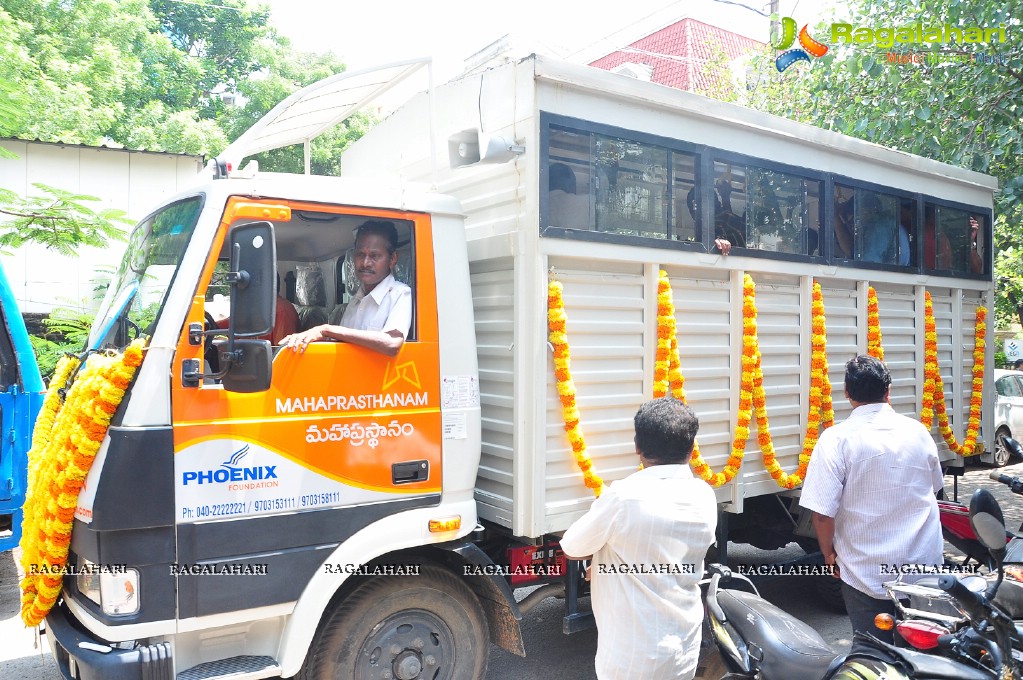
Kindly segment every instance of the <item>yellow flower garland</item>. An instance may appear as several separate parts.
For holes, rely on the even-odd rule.
[[[976,310],[974,360],[970,408],[966,431],[962,445],[956,440],[949,424],[944,394],[944,386],[938,365],[936,323],[934,317],[932,300],[929,292],[925,292],[925,381],[920,420],[929,430],[933,425],[933,417],[936,410],[938,418],[939,431],[950,450],[958,455],[966,456],[975,455],[976,441],[980,425],[980,413],[982,406],[983,384],[985,364],[986,334],[986,307],[978,306]]]
[[[780,487],[792,489],[803,484],[810,460],[821,430],[830,427],[834,422],[832,394],[826,350],[826,336],[825,313],[821,286],[816,280],[813,285],[811,312],[811,384],[809,394],[807,429],[796,471],[790,474],[784,472],[776,460],[772,441],[769,433],[766,410],[766,403],[763,391],[763,377],[758,350],[757,373],[754,384],[754,405],[757,410],[759,441],[765,468]]]
[[[714,473],[703,459],[697,441],[689,464],[697,475],[715,487],[719,487],[729,482],[734,478],[741,466],[750,432],[749,426],[752,419],[752,405],[754,398],[755,367],[759,356],[756,335],[755,285],[750,275],[745,275],[744,282],[742,379],[741,377],[739,411],[729,459],[721,471]],[[654,397],[664,397],[670,388],[673,397],[685,403],[684,378],[681,374],[676,332],[677,327],[670,283],[667,273],[661,269],[659,274],[658,291],[658,347],[655,362]]]
[[[704,461],[696,443],[690,463],[695,473],[716,488],[731,481],[741,466],[750,431],[749,426],[754,413],[757,419],[759,444],[766,469],[780,486],[791,489],[802,484],[820,430],[832,426],[834,415],[826,351],[826,333],[824,304],[820,284],[814,281],[812,301],[811,382],[807,431],[796,471],[790,474],[785,473],[777,462],[769,427],[757,330],[757,312],[755,304],[755,285],[748,273],[744,278],[743,323],[743,349],[739,412],[730,456],[721,472],[714,473]],[[669,386],[673,396],[685,402],[684,378],[680,372],[676,333],[677,327],[670,284],[667,273],[661,270],[658,284],[658,344],[655,366],[654,397],[666,396]]]
[[[103,440],[111,419],[142,360],[144,343],[141,339],[132,343],[122,354],[93,354],[67,393],[64,405],[60,406],[60,394],[78,363],[76,359],[64,358],[58,364],[34,430],[32,446],[29,455],[29,485],[24,509],[21,564],[26,575],[21,583],[22,593],[21,617],[27,626],[34,626],[40,623],[56,602],[62,586],[62,572],[66,566],[75,510],[84,481]]]
[[[867,354],[883,362],[884,360],[884,350],[882,344],[882,337],[879,322],[879,310],[877,294],[873,287],[869,285],[867,296]]]
[[[826,350],[826,330],[823,297],[819,283],[813,283],[811,354],[811,382],[806,433],[797,468],[793,473],[785,473],[777,462],[769,427],[757,330],[757,312],[755,304],[755,285],[748,273],[744,277],[742,368],[738,417],[729,458],[721,472],[714,473],[703,459],[696,442],[690,464],[695,473],[714,487],[722,486],[734,478],[742,464],[753,415],[757,418],[759,444],[765,468],[780,486],[791,489],[803,483],[813,449],[821,431],[835,423]],[[937,409],[940,430],[950,449],[960,455],[973,455],[980,423],[986,340],[986,308],[978,306],[976,314],[973,383],[967,432],[961,446],[954,438],[945,408],[944,387],[937,365],[937,339],[930,292],[925,294],[925,378],[921,422],[930,429]],[[548,325],[555,352],[555,368],[558,391],[573,452],[587,485],[599,495],[604,482],[592,471],[592,460],[586,452],[570,371],[570,360],[561,283],[550,281],[548,295]],[[663,397],[670,391],[673,397],[686,403],[686,396],[678,351],[677,325],[670,283],[667,273],[661,269],[658,284],[657,344],[654,367],[653,397]],[[868,354],[883,361],[877,294],[872,285],[868,290]]]
[[[562,406],[564,425],[576,462],[583,474],[585,485],[593,490],[594,494],[599,497],[603,490],[603,480],[593,469],[592,459],[586,451],[585,439],[580,423],[580,415],[576,402],[576,391],[570,369],[570,352],[566,330],[567,326],[567,316],[564,309],[563,287],[560,282],[552,280],[548,286],[548,321],[549,339],[554,349],[554,363],[557,389]]]

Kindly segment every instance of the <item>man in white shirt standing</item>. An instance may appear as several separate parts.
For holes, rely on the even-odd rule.
[[[393,222],[379,220],[369,220],[358,227],[354,252],[355,273],[362,285],[345,309],[340,325],[323,324],[284,338],[280,344],[298,352],[304,352],[309,343],[324,340],[347,342],[369,348],[390,356],[396,355],[405,341],[411,324],[412,306],[410,287],[396,280],[391,272],[397,261],[398,236]]]
[[[587,512],[566,531],[560,543],[566,555],[578,560],[591,556],[591,602],[598,629],[598,643],[595,664],[599,680],[689,680],[695,675],[700,645],[703,610],[698,582],[702,575],[705,553],[714,540],[717,516],[714,492],[706,482],[694,477],[688,465],[699,423],[692,409],[669,396],[645,402],[634,417],[636,451],[644,468],[608,486]]]
[[[935,493],[943,489],[943,479],[935,443],[929,431],[919,421],[896,413],[888,403],[891,376],[884,363],[872,357],[859,355],[846,363],[845,394],[854,410],[845,421],[822,432],[814,450],[800,497],[800,505],[814,512],[813,521],[825,563],[836,567],[854,633],[862,631],[892,643],[893,632],[878,630],[873,623],[875,615],[882,612],[894,613],[894,605],[886,596],[881,583],[895,579],[908,564],[919,574],[918,564],[932,569],[943,563],[943,542]]]

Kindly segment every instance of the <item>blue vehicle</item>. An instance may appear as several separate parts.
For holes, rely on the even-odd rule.
[[[18,545],[21,535],[22,511],[27,489],[27,462],[34,423],[44,397],[43,384],[25,324],[6,276],[0,267],[0,367],[0,551],[9,550]]]

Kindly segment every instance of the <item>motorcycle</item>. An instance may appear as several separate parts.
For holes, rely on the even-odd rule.
[[[904,627],[909,635],[906,640],[918,649],[930,649],[934,647],[931,631],[954,632],[968,625],[969,621],[947,594],[938,588],[938,575],[928,575],[906,584],[901,579],[884,584],[889,596],[894,601],[896,612],[895,621],[915,621],[920,625]],[[994,596],[994,603],[1023,629],[1023,536],[1007,533],[1007,542],[1001,570],[983,576],[978,574],[966,576],[960,579],[965,586],[978,594],[988,589],[994,579],[1004,579]],[[963,530],[958,533],[966,542],[964,553],[981,558],[977,562],[995,567],[989,551],[983,558],[978,550],[987,550],[979,540],[972,527],[968,525],[969,536]],[[1023,495],[1023,479],[992,471],[989,478],[1008,486],[1013,493]],[[1019,443],[1006,437],[1005,442],[1009,450],[1018,451]],[[970,557],[960,566],[967,566]],[[963,550],[963,544],[956,544]]]
[[[970,524],[968,507],[961,503],[945,500],[938,500],[938,506],[943,538],[966,556],[961,564],[966,567],[972,559],[976,564],[993,568],[988,551],[979,541]],[[998,473],[994,471],[990,474],[991,478],[1007,485],[1014,494],[1023,495],[1023,480]],[[1023,563],[1023,539],[1018,539],[1010,549],[1010,553],[1006,557],[1006,563]],[[1001,436],[1002,445],[1012,454],[1023,457],[1023,446],[1015,439]],[[1006,541],[1013,544],[1013,534],[1007,532]],[[1023,531],[1022,523],[1019,531]]]
[[[947,632],[932,636],[938,655],[890,645],[870,635],[857,634],[857,650],[846,655],[832,648],[814,629],[761,598],[755,586],[747,577],[731,573],[726,566],[710,564],[704,581],[707,622],[714,642],[729,671],[721,680],[882,680],[979,680],[1023,678],[1019,662],[1013,657],[1013,646],[1021,643],[1012,619],[992,602],[1002,578],[978,594],[949,573],[939,576],[938,587],[947,594],[970,624],[953,633]],[[987,547],[1002,576],[1005,547],[999,544],[1006,531],[999,506],[989,492],[979,489],[971,502],[972,525],[980,543]]]

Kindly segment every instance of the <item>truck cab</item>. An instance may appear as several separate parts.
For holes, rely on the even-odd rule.
[[[395,676],[458,664],[458,677],[474,677],[488,655],[487,617],[512,595],[497,579],[476,579],[470,586],[452,577],[460,566],[488,560],[464,538],[478,527],[473,493],[480,448],[479,392],[466,250],[459,206],[454,200],[403,185],[261,173],[246,179],[214,179],[168,201],[136,226],[93,329],[89,347],[120,349],[140,335],[148,339],[144,359],[86,479],[75,515],[68,569],[99,565],[100,588],[86,578],[65,577],[62,602],[46,618],[51,646],[67,678],[214,677],[243,671],[247,677],[285,676],[333,662],[322,652],[356,636],[358,654],[380,647],[384,656],[365,663],[394,668]],[[414,321],[396,357],[347,343],[317,341],[300,354],[262,339],[274,325],[275,297],[292,292],[276,282],[293,279],[300,329],[338,319],[357,288],[352,254],[357,226],[370,219],[391,222],[399,234],[397,263],[392,274],[412,288]],[[380,608],[380,598],[393,604],[385,627],[364,608]]]

